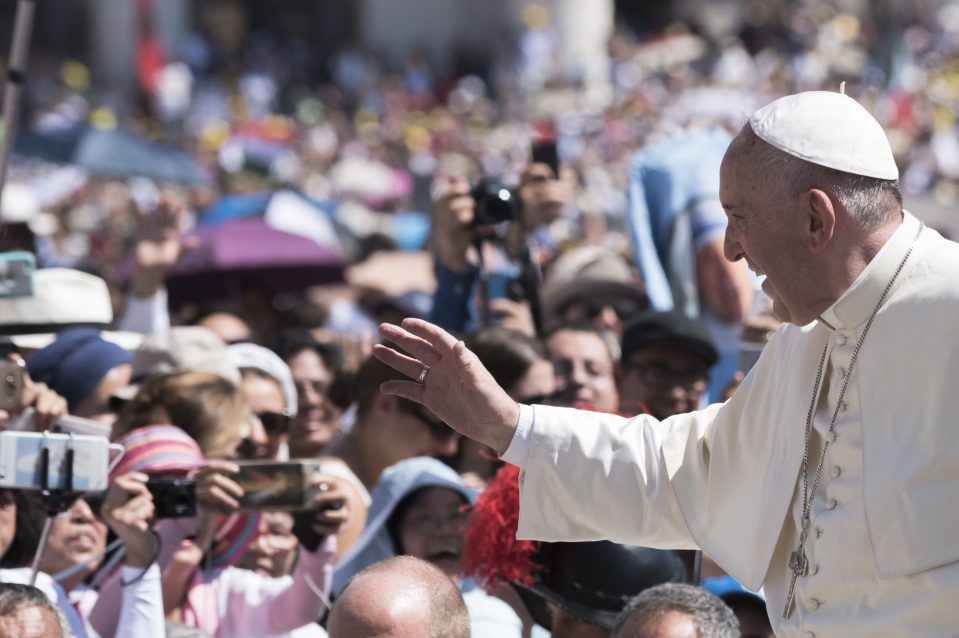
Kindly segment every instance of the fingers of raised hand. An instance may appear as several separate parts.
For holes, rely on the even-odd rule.
[[[401,373],[413,379],[418,379],[424,369],[424,363],[419,360],[400,353],[393,349],[383,345],[379,344],[374,346],[373,354],[377,359]]]
[[[412,357],[405,357],[413,362],[417,359],[421,362],[431,366],[436,364],[442,356],[437,347],[431,342],[415,334],[409,330],[405,319],[403,325],[385,324],[380,324],[380,332],[383,337],[412,355]],[[411,376],[415,377],[419,372],[418,368]],[[407,374],[407,370],[397,369]],[[441,348],[443,344],[434,344]]]
[[[452,351],[459,341],[452,335],[438,326],[422,319],[410,318],[406,318],[401,323],[402,328],[418,338],[423,342],[427,344],[431,344],[431,352],[437,352],[441,356]],[[423,362],[433,365],[433,362],[427,360]],[[418,353],[411,351],[418,356]]]

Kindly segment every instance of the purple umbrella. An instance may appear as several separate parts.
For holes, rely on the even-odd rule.
[[[343,281],[343,259],[308,238],[277,230],[266,224],[261,218],[233,221],[214,226],[201,226],[190,233],[199,244],[183,255],[167,281],[171,303],[176,305],[185,301],[197,301],[228,296],[252,288],[272,294],[300,291],[310,286]]]

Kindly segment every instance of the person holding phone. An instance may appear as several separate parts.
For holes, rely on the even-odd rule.
[[[157,562],[163,573],[163,603],[168,619],[201,629],[212,636],[254,635],[267,637],[280,636],[316,622],[326,610],[337,533],[351,514],[337,479],[321,476],[314,477],[310,487],[316,490],[310,506],[312,531],[320,537],[320,543],[313,552],[300,547],[292,572],[276,577],[240,568],[237,564],[263,530],[260,512],[238,512],[245,491],[232,478],[241,468],[230,459],[205,459],[197,443],[177,427],[161,425],[135,429],[119,439],[127,451],[115,472],[138,471],[154,477],[190,477],[196,481],[197,517],[159,520],[155,528],[162,542]],[[112,635],[115,628],[108,613],[93,616],[94,625],[102,635]],[[101,588],[101,600],[118,584],[112,579]]]

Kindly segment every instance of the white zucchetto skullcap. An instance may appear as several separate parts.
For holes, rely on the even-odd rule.
[[[780,98],[757,110],[749,120],[753,132],[760,138],[781,151],[812,163],[844,172],[886,180],[898,180],[899,174],[887,137],[878,121],[854,99],[840,92],[809,91]]]

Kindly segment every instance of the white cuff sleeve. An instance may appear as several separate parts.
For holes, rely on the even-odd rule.
[[[518,420],[514,434],[509,446],[501,455],[499,459],[525,470],[530,455],[532,431],[534,420],[534,411],[532,406],[520,404],[520,408]]]
[[[150,335],[168,330],[171,325],[168,308],[168,294],[165,288],[161,287],[153,296],[145,298],[136,297],[132,292],[126,295],[126,311],[118,323],[117,329],[146,335]]]
[[[135,636],[139,638],[162,638],[165,634],[165,621],[163,607],[160,570],[157,564],[153,563],[143,573],[143,568],[123,565],[121,572],[122,582],[132,583],[123,587],[121,611],[116,636]]]

